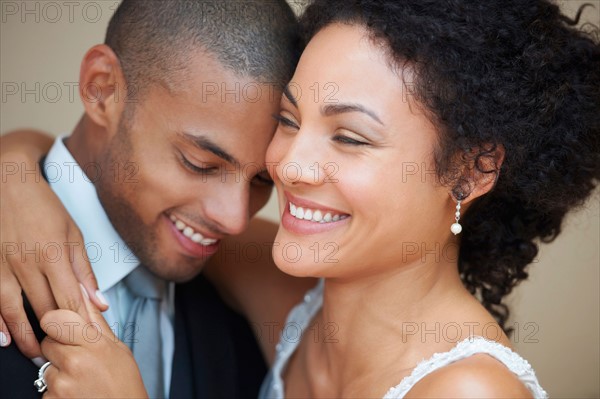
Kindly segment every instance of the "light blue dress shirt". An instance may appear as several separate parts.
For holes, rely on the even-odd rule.
[[[112,330],[122,339],[127,316],[133,299],[131,294],[122,280],[139,265],[139,261],[127,246],[111,224],[99,200],[93,184],[64,145],[64,136],[58,138],[53,145],[44,162],[44,170],[50,186],[57,195],[79,228],[83,236],[88,256],[99,286],[110,307],[103,315]],[[170,282],[168,286],[167,294],[161,304],[161,334],[163,345],[163,361],[165,398],[169,397],[174,347],[174,283]],[[100,172],[98,168],[94,168],[94,173]],[[100,171],[104,173],[113,173],[110,171]]]

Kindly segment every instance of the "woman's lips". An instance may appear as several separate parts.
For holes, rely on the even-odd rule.
[[[287,230],[294,233],[305,235],[316,234],[326,232],[336,228],[348,222],[350,215],[327,207],[321,207],[314,202],[300,199],[286,194],[287,202],[282,217],[282,226]],[[311,207],[306,206],[310,204]]]
[[[338,218],[342,216],[349,216],[349,214],[339,210],[325,206],[313,201],[304,198],[298,197],[290,193],[291,192],[284,191],[284,195],[288,202],[293,204],[296,208],[300,207],[304,209],[309,209],[313,211],[319,210],[323,216],[329,213],[333,216],[338,215]]]

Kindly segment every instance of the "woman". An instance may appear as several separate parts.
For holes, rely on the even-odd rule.
[[[551,241],[559,234],[564,214],[589,196],[600,177],[599,46],[570,28],[556,6],[542,0],[526,3],[510,0],[499,2],[435,1],[333,1],[315,1],[302,16],[308,43],[282,101],[278,129],[266,155],[278,193],[281,221],[272,255],[280,270],[297,277],[314,276],[322,279],[289,314],[279,342],[272,342],[265,352],[277,351],[261,397],[546,397],[529,364],[512,350],[503,328],[509,313],[502,300],[527,275],[526,267],[537,254],[536,240]],[[259,324],[270,317],[253,297],[268,298],[272,287],[260,272],[251,273],[245,297],[229,289],[235,264],[208,270],[213,280],[251,321]],[[129,354],[118,345],[107,343],[102,347],[111,367],[88,366],[114,373],[93,376],[136,396],[143,391]],[[64,310],[45,315],[47,320],[79,317]],[[277,286],[278,296],[286,293]]]

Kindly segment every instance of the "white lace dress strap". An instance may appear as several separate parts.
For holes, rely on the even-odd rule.
[[[540,386],[534,371],[529,363],[519,355],[508,348],[496,342],[488,340],[482,337],[470,337],[460,342],[449,351],[435,354],[430,358],[419,363],[413,370],[411,374],[403,379],[398,386],[390,388],[383,399],[403,398],[417,382],[434,371],[459,360],[481,353],[489,354],[507,366],[524,384],[531,391],[534,398],[547,398],[548,396],[544,389]],[[291,357],[297,348],[302,338],[302,332],[306,331],[311,321],[322,306],[324,281],[320,280],[314,288],[308,291],[304,298],[304,301],[297,305],[290,311],[276,348],[276,353],[273,365],[263,383],[259,395],[259,399],[284,399],[285,390],[282,375]]]
[[[540,385],[534,371],[529,362],[513,351],[509,348],[499,343],[488,340],[482,337],[470,337],[460,342],[453,348],[447,352],[437,353],[428,359],[422,361],[415,367],[410,375],[405,377],[398,385],[390,389],[384,397],[384,399],[403,398],[415,384],[432,372],[459,360],[478,354],[487,354],[495,358],[512,371],[529,390],[532,394],[534,398],[549,398],[546,392]]]
[[[276,353],[274,362],[261,387],[259,394],[259,399],[283,399],[285,390],[282,375],[289,360],[295,351],[302,338],[302,334],[308,327],[317,312],[322,306],[324,281],[321,279],[314,288],[308,291],[304,297],[304,301],[295,306],[290,312],[280,336],[279,342],[276,346]]]

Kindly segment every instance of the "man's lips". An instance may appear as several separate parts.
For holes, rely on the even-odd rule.
[[[217,242],[220,238],[212,236],[208,234],[200,229],[190,224],[181,218],[173,214],[169,214],[169,218],[174,224],[177,229],[182,232],[183,235],[189,238],[194,242],[206,246],[211,245]]]
[[[183,229],[179,229],[176,225],[176,221],[173,221],[169,216],[165,215],[165,221],[168,225],[169,229],[180,246],[183,249],[187,256],[202,258],[208,257],[214,254],[218,249],[219,243],[219,239],[206,239],[202,238],[200,241],[204,240],[204,244],[200,242],[195,242],[192,238],[198,241],[198,236],[194,237],[195,232],[193,230],[191,235],[189,229],[184,235],[185,228],[190,228],[186,225]]]

